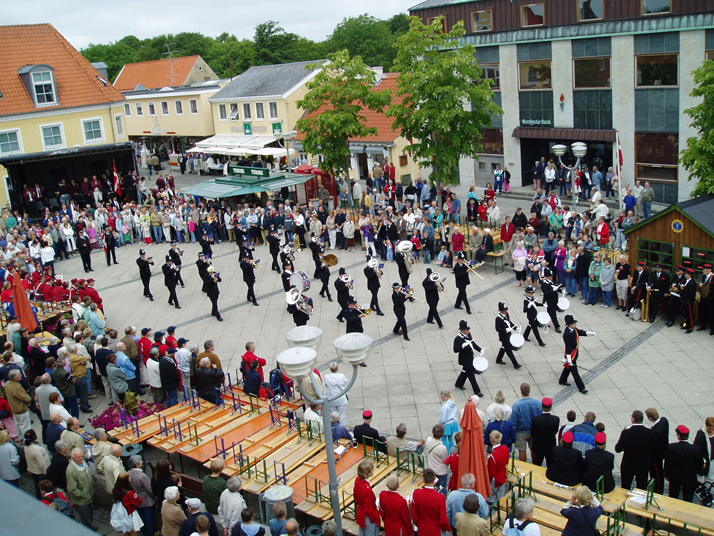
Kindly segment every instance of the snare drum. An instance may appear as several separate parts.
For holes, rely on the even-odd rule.
[[[568,310],[570,306],[570,301],[569,299],[564,297],[560,297],[557,302],[557,306],[556,307],[559,313],[560,312],[564,312]]]
[[[309,290],[311,285],[310,279],[308,275],[305,271],[299,270],[290,275],[290,284],[296,287],[301,293]]]
[[[476,374],[480,375],[487,370],[489,366],[489,360],[485,357],[476,357],[473,362],[473,364]]]
[[[515,332],[510,335],[510,341],[511,345],[515,351],[519,350],[524,346],[525,342],[525,338],[520,334]]]
[[[551,318],[548,312],[540,311],[536,317],[536,321],[540,328],[544,329],[547,334],[549,327],[551,322]]]

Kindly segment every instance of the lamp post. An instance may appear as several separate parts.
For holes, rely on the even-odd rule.
[[[566,145],[558,144],[553,146],[552,149],[553,153],[559,158],[560,163],[568,169],[571,175],[571,184],[573,204],[574,209],[576,205],[576,199],[575,178],[573,170],[580,167],[581,158],[583,158],[587,153],[587,145],[583,142],[575,142],[571,144],[571,149],[573,154],[577,159],[576,164],[571,167],[568,166],[563,162],[562,157],[565,153],[567,149]]]
[[[338,492],[339,485],[336,468],[336,463],[329,408],[329,403],[345,395],[355,383],[360,365],[370,354],[373,342],[372,338],[361,333],[349,333],[336,339],[333,344],[341,361],[353,367],[352,377],[346,387],[338,394],[331,396],[321,392],[313,378],[313,371],[317,358],[317,347],[321,339],[322,329],[311,326],[303,326],[292,330],[285,335],[290,348],[278,354],[277,360],[285,374],[297,382],[303,398],[311,404],[322,405],[323,428],[328,466],[330,499],[337,531],[335,536],[343,536],[340,504]],[[303,382],[309,377],[318,398],[314,399],[306,394]]]
[[[298,133],[295,129],[290,131],[282,134],[280,138],[283,142],[283,147],[286,149],[287,155],[288,172],[292,172],[290,157],[290,147],[288,142],[295,139]]]

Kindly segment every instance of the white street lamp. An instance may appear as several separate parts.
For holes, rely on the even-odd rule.
[[[318,348],[321,341],[322,331],[319,327],[304,325],[306,326],[299,326],[289,331],[285,336],[289,347],[307,347],[317,351]]]
[[[290,148],[289,141],[293,141],[297,137],[298,131],[293,130],[284,133],[279,137],[283,142],[283,147],[286,149],[287,155],[288,172],[292,172],[291,161]]]
[[[571,177],[571,187],[573,199],[573,207],[575,210],[576,200],[575,177],[573,170],[580,167],[581,158],[585,157],[587,153],[587,145],[583,142],[575,142],[571,144],[571,150],[573,154],[577,159],[576,163],[573,167],[568,166],[563,162],[562,157],[566,152],[567,148],[565,145],[559,144],[554,145],[552,148],[553,153],[559,158],[561,164],[569,170]]]

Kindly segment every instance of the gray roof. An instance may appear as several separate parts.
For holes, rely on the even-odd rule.
[[[457,4],[468,3],[473,3],[481,0],[427,0],[408,9],[409,12],[413,11],[445,6]]]
[[[705,195],[681,202],[677,204],[678,208],[690,218],[711,234],[714,235],[714,195]]]
[[[264,96],[272,96],[283,95],[292,88],[311,76],[315,72],[307,68],[310,65],[323,63],[325,60],[258,66],[251,67],[214,95],[210,100],[234,99]]]

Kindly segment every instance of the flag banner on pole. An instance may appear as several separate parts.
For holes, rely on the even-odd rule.
[[[113,161],[114,188],[116,192],[119,197],[123,196],[122,195],[119,177],[115,161]]]

